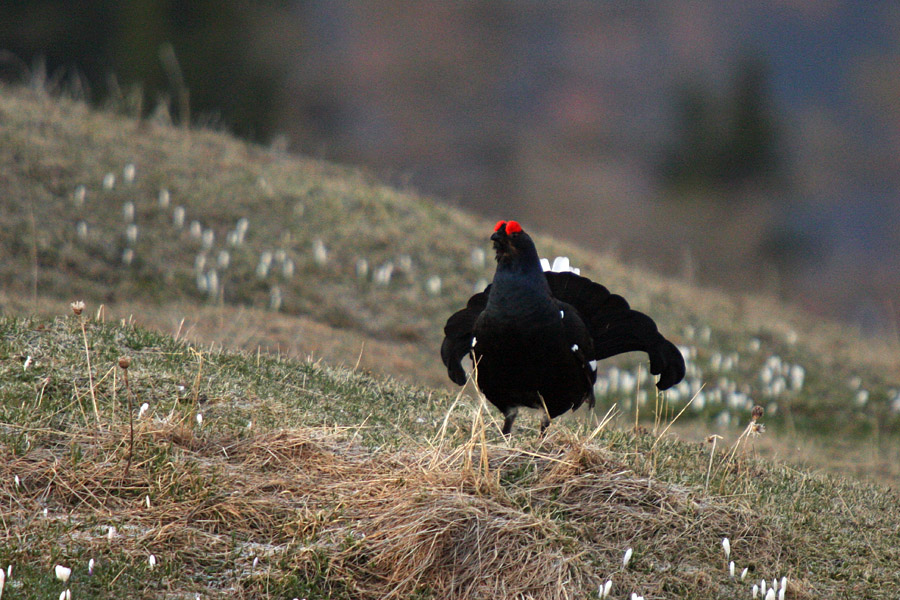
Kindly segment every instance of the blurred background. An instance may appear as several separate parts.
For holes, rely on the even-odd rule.
[[[419,1],[341,2],[297,0],[129,0],[0,1],[0,76],[7,82],[35,83],[105,106],[175,123],[224,128],[248,139],[324,159],[366,167],[394,185],[408,186],[493,218],[516,218],[528,226],[617,256],[624,261],[706,285],[771,294],[814,313],[847,321],[871,332],[896,332],[900,279],[900,7],[897,3],[835,0],[661,1],[657,2]]]

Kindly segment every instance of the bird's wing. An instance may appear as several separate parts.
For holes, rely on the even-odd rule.
[[[594,404],[593,386],[596,381],[596,362],[593,358],[594,352],[594,343],[590,330],[582,320],[579,312],[573,305],[560,301],[556,301],[562,315],[563,329],[566,342],[578,363],[582,368],[587,383],[589,407],[593,408]],[[573,410],[579,408],[580,404],[573,406]]]
[[[607,288],[586,278],[567,272],[560,273],[545,272],[553,297],[573,306],[578,311],[589,330],[594,343],[594,355],[588,358],[598,360],[629,351],[642,351],[647,353],[650,359],[650,370],[652,374],[661,376],[657,384],[658,389],[667,389],[683,379],[685,372],[684,359],[677,347],[660,334],[654,321],[645,314],[632,310],[624,297],[609,292]]]
[[[475,321],[486,306],[490,285],[485,290],[472,296],[469,300],[466,307],[450,316],[444,328],[445,337],[441,347],[441,355],[443,362],[447,368],[450,379],[459,385],[465,384],[466,374],[461,362],[472,348],[474,335],[473,330]]]

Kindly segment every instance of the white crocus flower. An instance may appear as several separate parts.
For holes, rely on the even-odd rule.
[[[313,257],[316,264],[320,265],[324,265],[327,261],[328,253],[323,241],[320,239],[316,239],[313,243]]]
[[[67,582],[71,575],[71,569],[62,565],[57,564],[54,569],[56,578],[64,582]]]
[[[633,554],[633,550],[630,546],[626,551],[623,558],[623,566],[627,568],[629,564]]]
[[[177,206],[173,212],[173,224],[175,228],[180,229],[184,226],[185,214],[185,210],[183,206]]]
[[[439,295],[441,291],[442,285],[442,279],[436,275],[429,278],[426,282],[426,289],[429,294],[433,296]]]
[[[730,546],[730,542],[729,538],[725,537],[722,540],[722,546],[727,560],[730,556],[731,549]]]

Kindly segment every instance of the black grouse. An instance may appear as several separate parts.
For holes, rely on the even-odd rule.
[[[467,379],[461,360],[471,353],[475,365],[476,383],[486,398],[504,414],[503,433],[509,435],[520,405],[542,410],[541,435],[553,418],[569,410],[576,410],[586,401],[593,408],[596,361],[628,351],[644,351],[650,356],[650,373],[660,376],[656,386],[663,391],[681,381],[685,373],[684,359],[676,346],[662,336],[652,318],[631,309],[623,297],[611,293],[603,286],[571,272],[544,272],[533,241],[516,221],[499,221],[491,238],[496,254],[497,266],[492,284],[469,299],[467,306],[450,317],[445,326],[441,354],[451,380],[462,386]]]

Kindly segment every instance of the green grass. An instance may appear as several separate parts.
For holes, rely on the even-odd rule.
[[[753,440],[745,440],[735,454],[724,440],[710,462],[710,446],[606,426],[592,433],[585,414],[557,426],[543,443],[525,428],[507,446],[489,417],[472,398],[376,378],[351,370],[269,356],[205,350],[131,325],[84,321],[93,371],[89,376],[79,317],[0,319],[0,494],[4,501],[0,566],[14,565],[5,598],[43,598],[64,588],[51,574],[55,563],[71,566],[73,595],[168,597],[294,597],[381,598],[393,592],[402,598],[495,597],[505,588],[540,598],[591,597],[602,582],[612,577],[615,598],[636,591],[652,598],[749,598],[750,580],[788,576],[788,597],[894,597],[900,528],[895,494],[882,488],[809,473],[754,458]],[[135,408],[146,401],[150,411],[135,421],[134,463],[125,475],[128,449],[127,390],[117,361],[130,356],[129,381]],[[751,570],[745,583],[728,577],[721,538],[729,537],[738,571]],[[100,425],[92,409],[89,380],[94,379]],[[628,569],[620,564],[626,547],[635,549]],[[118,530],[112,542],[105,537],[110,524]],[[93,576],[86,573],[89,558],[97,561]],[[155,554],[160,564],[150,569],[148,555]]]

